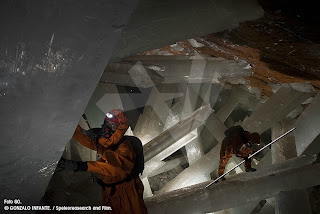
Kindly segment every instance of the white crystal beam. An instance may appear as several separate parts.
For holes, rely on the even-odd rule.
[[[210,188],[206,189],[204,187],[209,183],[207,182],[152,197],[146,200],[145,201],[149,212],[155,214],[161,213],[165,210],[167,214],[177,214],[181,213],[185,214],[198,213],[204,213],[213,212],[239,206],[243,204],[257,201],[272,197],[283,191],[288,191],[296,189],[304,189],[310,187],[315,186],[320,184],[320,164],[312,164],[297,168],[284,170],[274,173],[271,168],[270,172],[263,170],[259,172],[254,172],[249,174],[256,174],[263,172],[265,175],[257,178],[250,178],[247,180],[229,180],[216,184]],[[234,176],[235,178],[243,173]],[[276,165],[273,165],[273,167],[280,167]]]

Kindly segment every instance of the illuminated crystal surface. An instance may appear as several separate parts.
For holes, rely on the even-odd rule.
[[[272,126],[275,122],[279,121],[299,106],[303,102],[311,96],[311,94],[302,92],[295,90],[290,87],[283,87],[280,89],[262,105],[248,118],[242,123],[242,127],[246,130],[250,132],[257,132],[261,134]]]

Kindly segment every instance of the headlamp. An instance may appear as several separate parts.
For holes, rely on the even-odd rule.
[[[107,121],[117,124],[115,125],[120,125],[120,121],[119,123],[117,116],[117,112],[114,111],[116,110],[112,110],[112,111],[106,113],[105,116],[106,114],[105,119],[105,121]]]
[[[114,118],[114,115],[108,112],[107,114],[106,112],[106,116],[109,120],[110,119]]]

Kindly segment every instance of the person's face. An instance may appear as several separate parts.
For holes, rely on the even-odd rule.
[[[111,121],[107,120],[106,121],[107,123],[110,128],[114,131],[116,131],[118,127],[118,125]]]

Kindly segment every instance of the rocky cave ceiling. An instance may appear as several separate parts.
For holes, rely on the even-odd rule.
[[[196,44],[192,45],[190,40],[179,41],[172,45],[169,45],[158,49],[147,51],[137,55],[187,55],[191,54],[195,51],[215,57],[221,57],[225,59],[240,60],[244,60],[251,64],[252,75],[249,77],[244,77],[247,85],[261,89],[261,95],[269,97],[273,94],[271,86],[284,83],[301,82],[311,84],[315,90],[315,94],[320,90],[320,64],[318,63],[320,56],[320,28],[316,27],[316,21],[312,22],[306,11],[292,10],[283,11],[276,8],[272,8],[265,2],[261,2],[266,14],[258,20],[241,23],[237,28],[221,32],[194,38]]]

